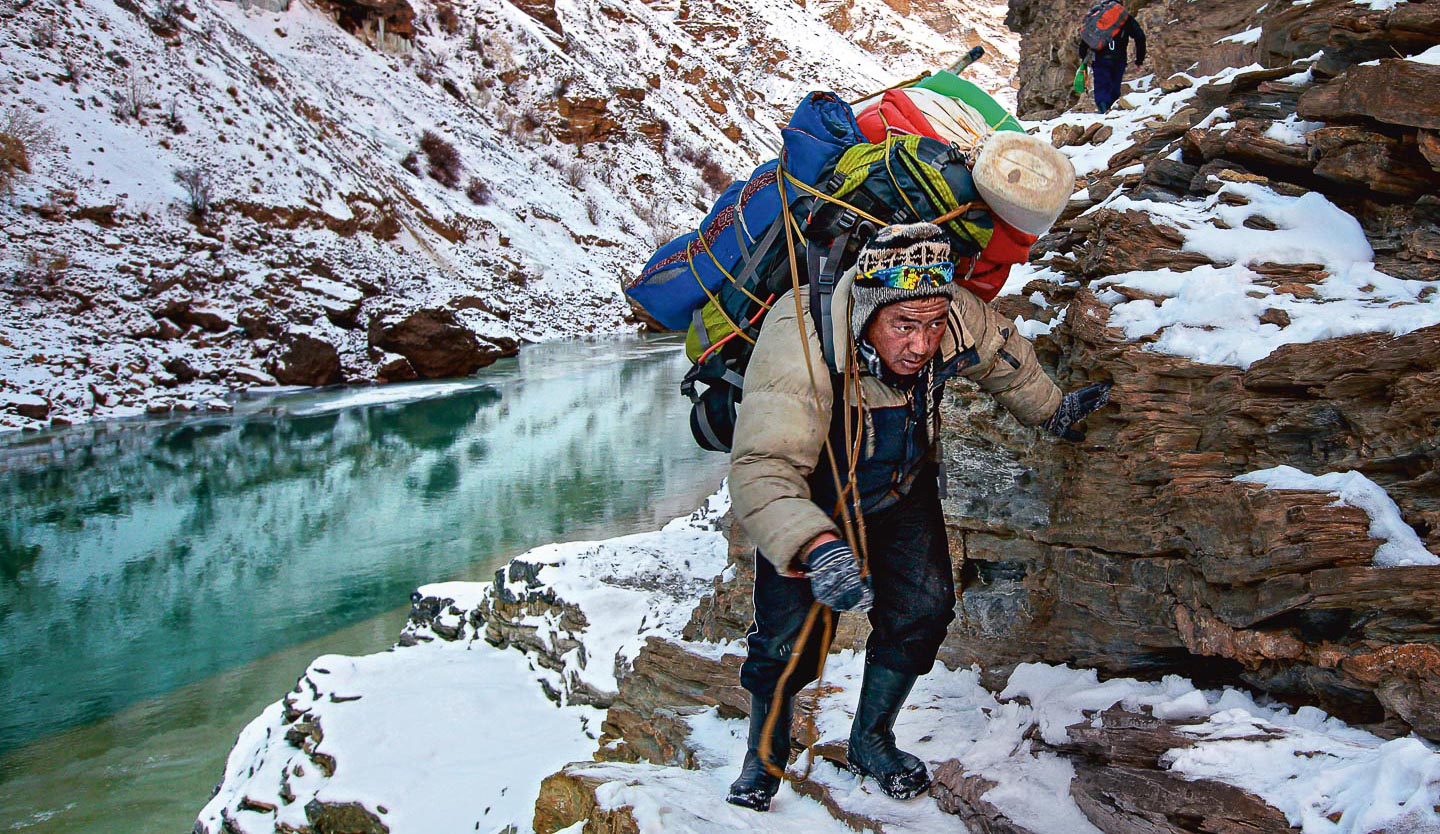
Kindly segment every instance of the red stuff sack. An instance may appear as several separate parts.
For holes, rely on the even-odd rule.
[[[976,258],[973,269],[961,285],[988,303],[996,296],[1008,278],[1011,267],[1015,264],[1028,262],[1030,248],[1039,238],[1016,229],[997,215],[992,214],[994,229],[991,239]],[[957,265],[957,271],[970,268],[963,261]]]
[[[1080,35],[1083,42],[1092,49],[1097,51],[1103,48],[1117,37],[1130,16],[1128,12],[1119,0],[1105,0],[1092,8],[1083,21]]]

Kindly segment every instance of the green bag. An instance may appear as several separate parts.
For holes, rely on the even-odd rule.
[[[1077,68],[1073,83],[1073,91],[1078,94],[1083,94],[1086,90],[1085,66],[1083,64]]]

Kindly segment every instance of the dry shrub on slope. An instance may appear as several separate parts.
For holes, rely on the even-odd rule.
[[[429,163],[429,175],[444,186],[451,188],[458,187],[463,167],[458,151],[452,143],[433,131],[425,130],[422,135],[419,144]]]

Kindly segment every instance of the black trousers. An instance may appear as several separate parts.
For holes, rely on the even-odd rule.
[[[1123,76],[1126,67],[1125,58],[1122,53],[1117,60],[1097,57],[1093,64],[1093,90],[1097,108],[1104,114],[1120,97]]]
[[[955,619],[955,586],[935,477],[921,475],[909,495],[888,510],[865,517],[870,573],[876,601],[868,616],[873,629],[866,647],[867,661],[903,673],[919,675],[930,671],[949,624]],[[782,577],[758,550],[755,557],[754,623],[747,637],[748,655],[741,669],[741,685],[758,698],[771,698],[814,599],[808,578]],[[804,655],[787,685],[787,695],[792,695],[816,678],[823,628],[817,623],[806,643]]]

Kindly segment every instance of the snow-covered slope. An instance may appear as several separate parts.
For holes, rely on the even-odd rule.
[[[0,20],[0,84],[6,125],[18,114],[40,128],[0,210],[6,242],[0,258],[0,427],[26,427],[177,407],[194,409],[235,388],[282,382],[360,381],[434,375],[387,340],[388,330],[417,308],[436,308],[461,339],[492,355],[519,341],[632,328],[619,289],[656,244],[699,218],[727,176],[742,176],[770,154],[788,109],[812,88],[857,95],[952,61],[974,43],[985,42],[994,65],[973,68],[971,76],[1005,96],[1016,45],[1000,24],[1001,4],[904,16],[879,0],[837,3],[564,0],[551,6],[490,0],[414,0],[411,31],[388,33],[377,51],[375,27],[355,23],[375,10],[344,0],[294,0],[282,12],[227,0],[36,0],[14,4]],[[191,211],[202,195],[210,208],[202,220]]]

